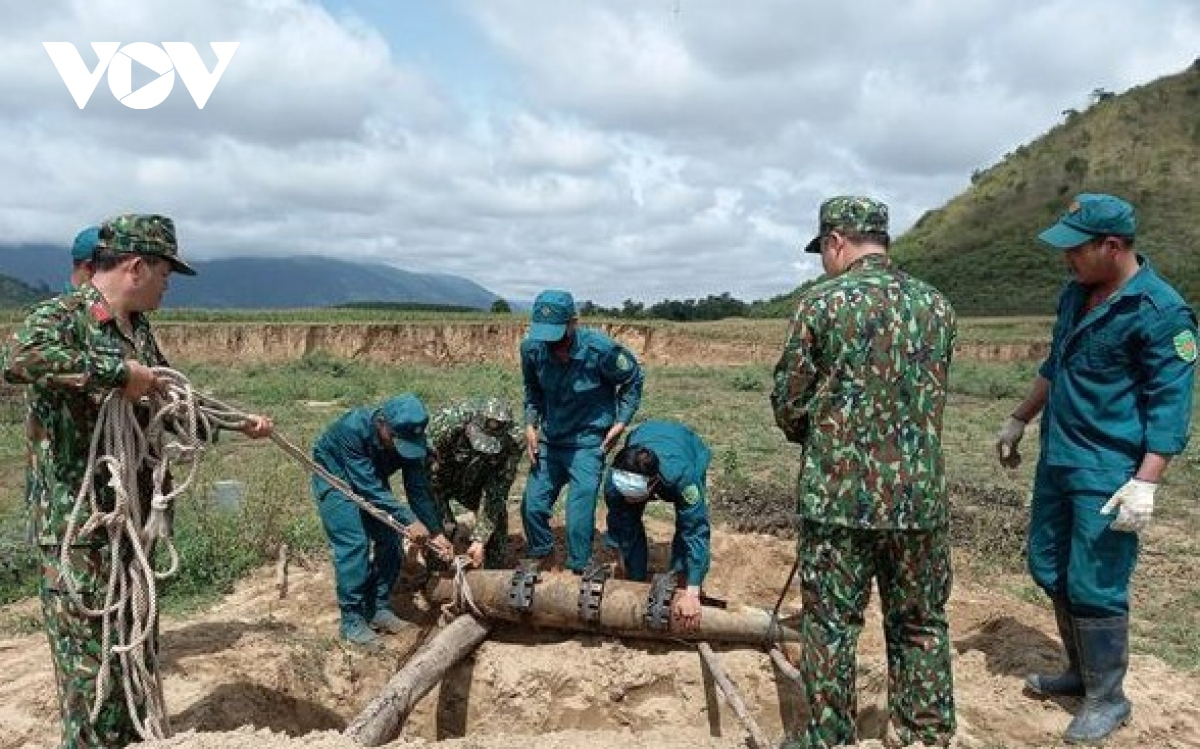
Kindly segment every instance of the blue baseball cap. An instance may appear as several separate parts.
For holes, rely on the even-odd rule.
[[[560,290],[545,290],[539,294],[535,300],[531,313],[531,324],[527,336],[534,341],[552,342],[561,340],[565,336],[567,324],[576,317],[576,307],[572,296],[569,292]]]
[[[1039,234],[1039,239],[1057,249],[1066,250],[1077,247],[1099,237],[1112,235],[1132,238],[1136,232],[1136,218],[1134,208],[1125,200],[1111,195],[1083,193],[1075,196],[1066,213],[1053,225]]]
[[[424,459],[428,452],[426,429],[429,419],[427,410],[417,396],[409,394],[391,398],[384,403],[379,412],[392,432],[395,449],[402,458],[411,459]]]
[[[89,226],[78,233],[75,237],[72,248],[72,262],[76,263],[94,260],[95,252],[99,237],[99,226]]]

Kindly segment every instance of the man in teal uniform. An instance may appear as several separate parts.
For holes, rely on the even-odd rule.
[[[1053,601],[1060,634],[1068,657],[1067,671],[1057,675],[1033,674],[1026,680],[1030,690],[1039,695],[1081,695],[1086,698],[1064,735],[1069,742],[1092,742],[1107,736],[1130,718],[1131,706],[1122,689],[1128,662],[1128,585],[1138,553],[1138,534],[1150,522],[1157,487],[1171,457],[1181,452],[1188,442],[1196,355],[1196,315],[1184,300],[1134,249],[1136,214],[1130,203],[1108,194],[1079,194],[1059,221],[1038,236],[1042,241],[1061,252],[1074,277],[1060,295],[1051,349],[1028,394],[996,437],[1000,463],[1011,468],[1020,464],[1019,444],[1026,424],[1041,413],[1041,451],[1035,477],[1029,530],[1028,561],[1031,576]]]
[[[490,397],[463,401],[443,408],[431,417],[428,429],[431,457],[432,492],[444,520],[448,522],[454,519],[452,500],[475,513],[466,554],[473,565],[494,569],[506,566],[508,551],[508,494],[514,482],[524,450],[523,430],[514,418],[511,405],[504,399]]]
[[[352,409],[328,427],[316,442],[312,455],[318,464],[348,484],[357,496],[391,515],[406,528],[409,541],[421,545],[428,543],[436,554],[447,558],[453,551],[442,531],[443,522],[431,492],[427,460],[428,450],[425,432],[429,416],[416,395],[406,394],[387,399],[380,407]],[[391,594],[401,569],[400,539],[396,532],[364,511],[320,476],[313,474],[311,486],[334,558],[338,604],[341,612],[340,636],[351,643],[373,649],[381,644],[374,630],[398,634],[406,625],[392,611]],[[401,470],[408,506],[400,503],[390,490],[389,477]]]
[[[619,550],[627,579],[638,581],[648,580],[648,547],[643,515],[649,501],[658,500],[672,503],[675,513],[675,530],[672,542],[670,571],[676,574],[681,584],[672,606],[672,617],[685,629],[695,629],[701,618],[701,589],[710,565],[710,523],[706,495],[706,475],[712,453],[699,436],[685,425],[672,421],[648,421],[631,430],[624,446],[616,455],[604,491],[607,508],[607,533]]]
[[[802,598],[801,665],[809,711],[802,746],[815,749],[854,743],[856,719],[855,652],[873,577],[879,586],[888,656],[888,727],[903,743],[947,744],[955,729],[948,622],[945,610],[951,586],[948,516],[941,429],[957,321],[949,301],[936,289],[894,267],[885,253],[889,244],[887,206],[871,198],[844,196],[826,200],[819,210],[819,233],[805,249],[820,253],[826,277],[802,293],[776,374],[772,400],[776,422],[787,438],[803,448],[797,508],[801,523],[798,551]]]
[[[163,387],[153,367],[168,365],[152,334],[147,312],[159,307],[171,273],[196,274],[179,256],[174,221],[162,215],[125,214],[103,222],[94,239],[94,276],[72,291],[37,305],[12,337],[3,375],[8,383],[28,385],[26,432],[28,457],[27,498],[31,531],[44,574],[39,586],[44,622],[51,648],[63,727],[61,746],[67,749],[120,747],[139,740],[134,712],[145,710],[145,704],[130,705],[121,686],[123,677],[119,660],[114,658],[106,680],[111,689],[92,715],[104,661],[104,620],[90,615],[82,606],[101,606],[113,564],[134,564],[129,546],[114,550],[104,526],[78,536],[63,550],[76,497],[86,477],[90,441],[105,398],[114,390],[138,404],[144,396]],[[116,500],[103,465],[94,480],[102,511],[113,512]],[[267,436],[273,427],[269,419],[252,415],[241,431],[254,439]],[[145,465],[141,496],[130,498],[141,504],[141,517],[149,516],[151,497],[150,465]],[[146,668],[157,675],[157,622],[155,618]],[[73,573],[78,587],[78,599],[63,580],[66,573]],[[67,552],[69,570],[64,568],[62,552]],[[120,614],[130,619],[133,604]]]
[[[94,256],[99,237],[99,226],[89,226],[78,233],[74,239],[72,249],[72,268],[69,282],[65,290],[68,293],[77,289],[92,278],[94,271]]]
[[[569,483],[566,513],[567,547],[566,567],[579,574],[591,561],[595,522],[595,511],[606,453],[616,442],[639,407],[643,382],[642,369],[630,351],[595,329],[578,327],[574,299],[567,291],[547,290],[537,296],[532,311],[532,323],[520,350],[524,390],[524,411],[526,446],[531,465],[521,509],[528,558],[543,559],[552,553],[555,541],[549,524],[555,502],[562,487]]]

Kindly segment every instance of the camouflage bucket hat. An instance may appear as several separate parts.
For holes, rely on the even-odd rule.
[[[97,252],[106,251],[110,253],[161,257],[170,263],[174,271],[186,275],[196,275],[196,271],[179,257],[174,221],[168,217],[151,214],[123,214],[101,223],[96,248]]]
[[[514,420],[512,409],[508,402],[499,398],[487,398],[482,402],[466,425],[466,433],[473,450],[490,455],[498,454],[501,450],[501,439],[511,427]]]
[[[819,227],[817,235],[805,247],[805,253],[821,253],[821,239],[830,232],[835,230],[852,231],[862,233],[888,233],[888,208],[885,203],[871,198],[855,196],[838,196],[826,200],[821,204],[819,212]]]

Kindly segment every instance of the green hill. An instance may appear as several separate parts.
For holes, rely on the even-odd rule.
[[[1200,60],[1185,71],[1117,95],[1096,91],[1093,105],[1083,112],[1064,111],[1064,121],[1036,140],[1007,155],[999,164],[973,174],[971,187],[941,208],[927,212],[911,229],[895,240],[891,254],[901,266],[948,293],[960,315],[1053,315],[1057,294],[1068,274],[1058,254],[1036,240],[1036,234],[1066,210],[1072,196],[1080,192],[1108,192],[1129,199],[1138,211],[1139,229],[1136,246],[1192,303],[1200,303],[1200,134]],[[787,296],[756,302],[750,312],[756,316],[790,316],[798,289]]]
[[[34,302],[52,295],[48,290],[38,290],[11,276],[0,274],[0,308],[16,308],[23,307]]]

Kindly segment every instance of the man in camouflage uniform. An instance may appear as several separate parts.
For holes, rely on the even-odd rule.
[[[431,472],[433,494],[446,521],[453,521],[454,513],[450,506],[451,499],[476,514],[467,553],[473,565],[494,569],[507,566],[508,526],[507,500],[524,450],[523,431],[515,422],[511,406],[507,401],[495,397],[466,401],[444,408],[431,417],[428,430],[432,461]]]
[[[29,466],[27,495],[32,533],[44,572],[39,589],[55,671],[63,725],[62,748],[124,746],[139,739],[122,690],[119,664],[113,663],[110,684],[116,685],[93,723],[90,719],[101,661],[102,620],[89,617],[64,584],[60,551],[76,496],[84,479],[90,440],[103,399],[114,388],[133,401],[163,387],[151,367],[166,365],[144,313],[159,307],[171,271],[192,275],[196,272],[179,257],[173,221],[158,215],[121,215],[100,225],[95,253],[95,276],[77,289],[36,306],[12,338],[3,376],[8,383],[29,385],[27,436]],[[102,527],[86,535],[79,535],[69,550],[71,571],[76,575],[82,603],[92,609],[102,607],[111,564],[107,530]],[[253,416],[242,431],[253,438],[269,435],[272,423],[263,417]],[[114,497],[104,474],[93,478],[104,509],[111,510]],[[148,516],[151,484],[148,471],[140,498],[144,518]],[[158,665],[152,657],[148,666],[154,673]]]
[[[862,197],[834,197],[821,204],[818,235],[805,250],[820,253],[827,276],[802,294],[776,374],[772,400],[776,421],[788,439],[803,447],[803,463],[798,483],[799,543],[802,598],[802,663],[810,715],[800,745],[813,748],[855,743],[855,651],[873,576],[879,584],[888,657],[890,731],[903,743],[947,744],[955,729],[946,603],[950,594],[951,576],[943,454],[940,434],[956,326],[953,308],[939,291],[893,267],[886,253],[889,242],[887,208],[882,202]]]

